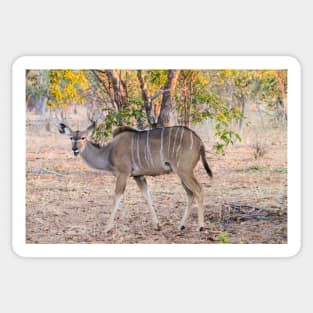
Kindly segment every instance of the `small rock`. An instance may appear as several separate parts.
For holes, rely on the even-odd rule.
[[[129,232],[130,228],[127,226],[123,226],[123,228],[122,228],[124,232]]]

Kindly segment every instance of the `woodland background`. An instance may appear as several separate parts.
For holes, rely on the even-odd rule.
[[[243,243],[287,243],[287,127],[288,113],[287,98],[288,90],[286,70],[76,70],[26,70],[27,147],[26,172],[27,184],[27,243]],[[54,123],[56,118],[64,120],[74,129],[84,129],[89,122],[87,117],[91,114],[97,117],[97,128],[91,139],[103,145],[109,140],[115,127],[126,125],[141,129],[179,125],[187,126],[195,130],[201,137],[205,144],[210,165],[213,169],[214,178],[211,182],[201,167],[197,167],[196,173],[205,189],[206,217],[207,226],[204,233],[200,235],[195,231],[196,211],[190,218],[190,225],[186,232],[177,231],[176,226],[185,206],[184,193],[175,175],[148,178],[157,213],[161,220],[162,232],[152,231],[147,206],[132,183],[128,183],[128,191],[122,205],[113,235],[104,234],[103,229],[111,209],[114,179],[106,174],[91,169],[72,157],[68,140],[58,134]]]

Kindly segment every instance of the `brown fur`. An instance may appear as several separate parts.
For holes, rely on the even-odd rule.
[[[75,134],[75,140],[72,139],[72,148],[75,155],[80,154],[89,166],[98,169],[109,171],[117,178],[115,191],[114,206],[110,216],[108,224],[105,230],[106,232],[112,229],[115,216],[129,177],[133,177],[147,200],[152,216],[154,229],[158,229],[159,225],[157,217],[152,205],[150,194],[144,176],[152,176],[165,174],[172,171],[178,175],[186,192],[188,200],[188,204],[180,225],[180,229],[183,229],[190,212],[192,203],[195,198],[198,204],[198,218],[199,230],[203,229],[204,224],[203,201],[203,193],[202,188],[194,175],[194,169],[201,158],[204,167],[208,175],[212,177],[212,172],[206,160],[204,146],[199,136],[193,131],[186,127],[178,126],[141,131],[135,129],[127,126],[121,127],[114,130],[112,139],[106,146],[102,147],[95,145],[87,140],[83,140],[84,136],[93,129],[94,125],[89,126],[86,130],[74,132],[63,123],[59,123],[58,126],[60,132],[71,137]]]
[[[113,130],[113,137],[115,137],[121,133],[127,131],[137,132],[137,130],[131,127],[127,126],[122,126],[120,127],[119,127]]]

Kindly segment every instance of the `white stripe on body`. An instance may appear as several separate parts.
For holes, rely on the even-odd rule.
[[[163,140],[164,132],[164,128],[162,128],[161,132],[161,136],[160,151],[160,157],[161,165],[163,168],[164,162],[163,147]]]
[[[171,140],[170,142],[171,138],[171,136],[172,128],[174,127],[170,127],[169,131],[168,140],[168,158],[170,155],[170,150]]]
[[[150,149],[150,145],[149,140],[150,130],[148,130],[147,133],[147,140],[146,144],[147,148],[147,154],[150,160],[150,164],[151,162],[152,167],[154,167],[154,163],[153,162],[151,153]]]
[[[135,161],[134,154],[134,138],[135,134],[133,134],[131,140],[131,161],[132,165],[134,165],[133,167],[139,168],[138,167]]]
[[[136,136],[137,134],[137,154],[138,164],[141,169],[142,167],[142,166],[140,158],[139,142],[140,137],[139,139],[139,135],[137,132]]]
[[[176,151],[176,157],[177,157],[182,145],[183,133],[184,133],[184,129],[182,126],[181,130],[182,129],[180,137],[180,139],[178,147]]]
[[[175,134],[173,146],[172,153],[172,157],[174,157],[175,151],[175,146],[176,142],[177,134],[179,130],[179,128],[178,126]]]
[[[192,150],[193,146],[193,132],[190,132],[190,136],[191,140],[190,150]]]
[[[180,155],[178,155],[179,152],[182,146],[183,135],[184,133],[184,128],[182,128],[180,139],[179,145],[176,151],[176,158],[178,157],[177,165],[177,169],[179,167],[180,159]]]
[[[148,147],[147,143],[148,142],[146,142],[144,150],[145,160],[145,162],[147,166],[148,169],[150,166],[148,158],[148,150],[147,145]]]

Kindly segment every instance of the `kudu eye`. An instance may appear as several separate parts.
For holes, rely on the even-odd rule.
[[[81,140],[85,140],[86,137],[81,137]]]

